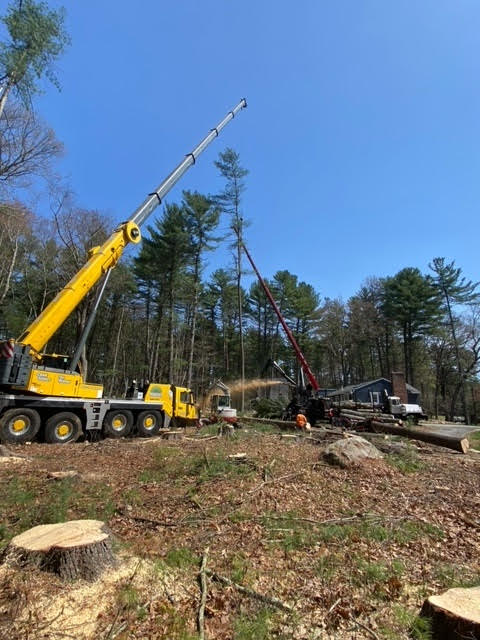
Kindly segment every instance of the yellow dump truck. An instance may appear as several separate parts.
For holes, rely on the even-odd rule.
[[[109,276],[128,245],[140,243],[141,238],[140,227],[176,183],[226,125],[247,104],[243,98],[180,163],[134,212],[129,220],[120,224],[102,246],[92,248],[86,263],[28,327],[18,339],[11,339],[0,343],[0,440],[15,443],[30,441],[40,433],[47,442],[56,443],[73,442],[83,433],[96,431],[111,437],[125,436],[134,429],[138,435],[146,436],[153,435],[173,421],[177,424],[187,424],[198,419],[190,390],[166,384],[150,384],[143,398],[103,398],[103,386],[85,381],[78,364]],[[71,358],[42,352],[45,346],[85,297],[99,283],[93,311]]]

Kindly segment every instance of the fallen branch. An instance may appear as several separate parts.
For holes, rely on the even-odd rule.
[[[355,625],[362,629],[368,633],[376,640],[380,640],[379,636],[371,629],[362,623],[357,620],[354,619],[353,621]]]
[[[205,634],[204,617],[206,601],[208,590],[206,571],[206,565],[209,551],[209,547],[206,547],[203,555],[199,575],[199,579],[201,590],[201,597],[200,604],[198,612],[197,625],[199,636],[199,640],[205,640]]]
[[[346,524],[350,522],[361,520],[374,520],[395,521],[408,519],[407,516],[386,516],[379,514],[363,514],[342,518],[334,518],[321,521],[309,518],[301,517],[293,517],[289,515],[280,516],[272,515],[268,515],[258,516],[252,519],[261,521],[266,519],[269,520],[286,520],[294,522],[303,522],[319,526],[331,524]]]
[[[227,578],[207,569],[205,573],[216,581],[227,586],[231,586],[241,593],[269,605],[291,613],[295,610],[289,605],[276,598],[262,594],[253,590],[247,588],[234,582]]]

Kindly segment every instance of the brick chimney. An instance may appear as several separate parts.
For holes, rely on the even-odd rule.
[[[399,396],[401,404],[408,404],[408,397],[405,379],[405,376],[403,372],[391,372],[392,392],[392,396]]]

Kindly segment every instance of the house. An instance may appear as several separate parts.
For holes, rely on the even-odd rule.
[[[329,394],[329,398],[335,403],[344,400],[350,400],[355,402],[372,403],[378,405],[383,404],[386,394],[389,396],[399,396],[402,403],[413,404],[420,404],[420,391],[414,387],[405,382],[403,373],[392,373],[392,381],[385,378],[381,378],[353,385],[346,386]]]

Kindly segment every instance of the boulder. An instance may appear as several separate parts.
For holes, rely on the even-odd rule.
[[[382,459],[383,455],[376,447],[365,439],[359,436],[352,436],[334,442],[328,445],[323,452],[323,456],[326,461],[331,464],[340,466],[345,468],[357,465],[368,459]]]

